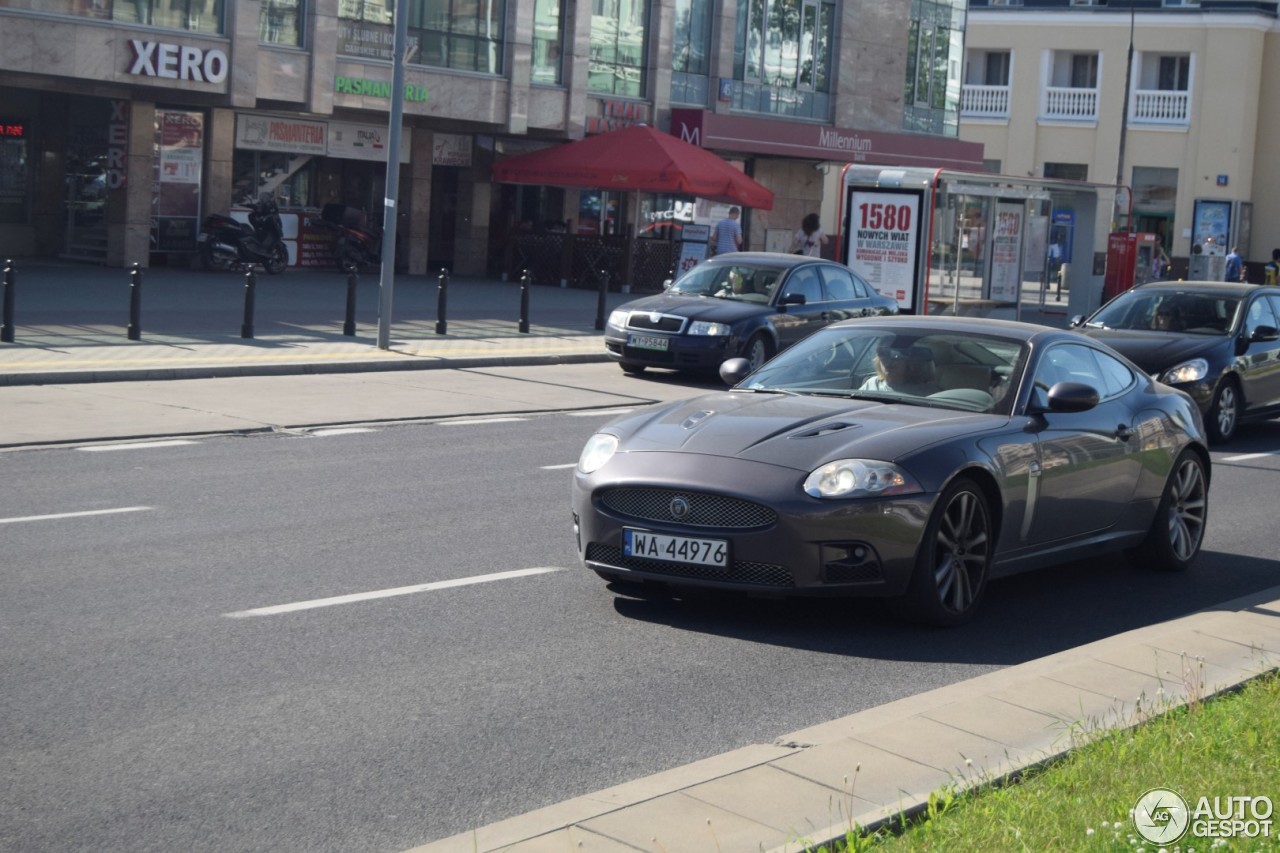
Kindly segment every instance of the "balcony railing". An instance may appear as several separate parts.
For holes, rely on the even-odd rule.
[[[961,116],[968,118],[990,118],[1007,119],[1009,114],[1010,87],[994,85],[963,85],[961,96]]]
[[[1043,118],[1051,120],[1096,121],[1098,116],[1098,89],[1055,87],[1048,87],[1046,91],[1045,106]]]
[[[1131,120],[1137,123],[1156,125],[1189,126],[1190,93],[1186,91],[1152,90],[1136,90],[1134,94]]]

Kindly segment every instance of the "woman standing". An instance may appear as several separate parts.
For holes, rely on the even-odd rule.
[[[800,228],[794,232],[790,253],[817,257],[821,257],[821,247],[827,244],[828,238],[820,227],[819,216],[815,213],[810,213],[804,217]]]

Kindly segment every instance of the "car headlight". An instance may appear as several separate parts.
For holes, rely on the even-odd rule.
[[[618,444],[618,437],[605,433],[597,433],[590,438],[581,452],[577,467],[581,473],[590,474],[605,464],[615,452]]]
[[[1177,365],[1165,371],[1160,376],[1158,380],[1166,384],[1177,384],[1193,382],[1203,379],[1208,373],[1208,364],[1206,360],[1197,358]]]
[[[614,310],[609,314],[607,325],[625,329],[629,316],[629,312],[624,310]]]
[[[828,463],[813,471],[805,480],[804,489],[809,495],[819,498],[855,498],[910,494],[923,491],[913,477],[900,467],[891,463],[873,460],[857,459],[840,459]]]
[[[689,326],[687,330],[687,334],[697,336],[729,336],[731,333],[730,327],[726,324],[714,322],[702,321],[694,321]]]

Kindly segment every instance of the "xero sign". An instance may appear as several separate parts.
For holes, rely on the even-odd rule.
[[[228,59],[224,51],[215,48],[207,50],[192,46],[150,42],[130,39],[130,45],[133,55],[133,60],[129,70],[131,74],[169,79],[178,79],[198,82],[221,83],[226,79],[229,69]]]

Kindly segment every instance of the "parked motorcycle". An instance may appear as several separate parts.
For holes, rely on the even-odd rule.
[[[367,215],[360,209],[339,204],[329,204],[323,208],[320,223],[335,233],[334,250],[339,270],[348,273],[360,273],[368,266],[379,266],[381,262],[381,228],[369,224]]]
[[[260,265],[271,275],[282,273],[288,265],[288,249],[283,240],[283,227],[276,202],[267,195],[250,206],[248,225],[226,215],[212,214],[205,218],[197,240],[202,264],[208,271],[242,270],[254,265]]]

